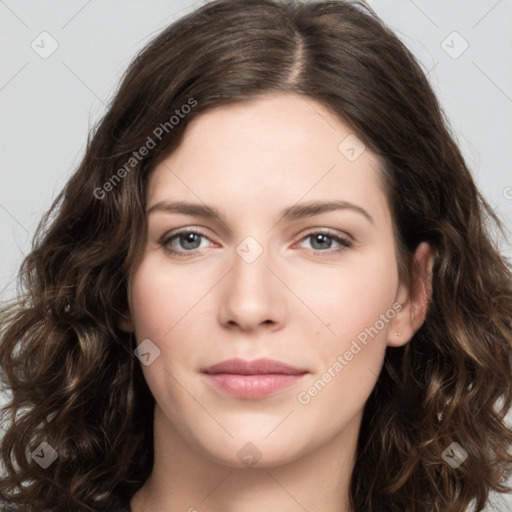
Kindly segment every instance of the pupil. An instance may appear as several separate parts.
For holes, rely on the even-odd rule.
[[[193,246],[194,242],[193,238],[198,236],[197,234],[193,233],[189,233],[183,236],[184,240],[184,247],[192,248],[196,248],[194,247],[188,247],[187,244],[191,243]]]
[[[328,237],[328,235],[322,234],[317,234],[315,238],[315,242],[319,242],[320,244],[324,243],[325,244]]]

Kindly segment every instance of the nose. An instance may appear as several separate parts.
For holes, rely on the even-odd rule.
[[[286,287],[278,277],[266,250],[253,260],[250,255],[241,251],[233,254],[233,266],[223,282],[220,295],[219,320],[224,327],[231,329],[237,329],[248,332],[261,328],[274,331],[281,328],[285,320],[286,310]],[[249,250],[256,250],[252,246]]]

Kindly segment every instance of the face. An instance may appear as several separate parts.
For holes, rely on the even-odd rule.
[[[260,459],[259,466],[283,464],[358,429],[363,408],[378,378],[387,345],[401,343],[395,336],[400,315],[401,287],[399,283],[391,214],[377,176],[378,159],[361,145],[348,127],[313,100],[294,95],[278,94],[246,103],[216,108],[191,121],[180,146],[152,172],[147,191],[148,238],[142,259],[130,276],[131,321],[139,344],[145,340],[146,363],[141,366],[155,399],[161,427],[178,436],[192,449],[228,466],[242,466],[246,455]],[[272,365],[224,367],[205,374],[205,369],[227,360],[237,359],[250,362],[264,357],[293,367],[292,373]]]

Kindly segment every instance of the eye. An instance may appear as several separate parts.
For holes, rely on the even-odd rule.
[[[199,248],[201,238],[206,238],[204,234],[198,231],[191,229],[185,229],[165,238],[159,243],[168,254],[179,256],[186,256]],[[173,248],[172,243],[175,239],[186,251],[177,250]]]
[[[207,238],[202,232],[189,228],[177,232],[169,236],[164,236],[160,244],[167,254],[174,256],[183,257],[191,255],[200,248],[202,238]],[[326,253],[326,255],[338,254],[343,252],[348,248],[352,246],[352,242],[341,236],[327,230],[319,230],[308,233],[298,241],[312,240],[313,250],[314,253]],[[330,251],[333,241],[340,246]],[[182,250],[177,250],[175,245],[181,245]]]
[[[319,230],[310,232],[300,239],[301,241],[310,240],[313,247],[313,252],[318,253],[326,253],[326,255],[338,254],[343,252],[348,248],[352,246],[352,242],[341,236],[326,230]],[[340,246],[330,251],[332,245],[332,241],[334,241]]]

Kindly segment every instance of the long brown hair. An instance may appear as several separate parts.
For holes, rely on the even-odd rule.
[[[295,93],[319,102],[338,116],[382,161],[381,175],[394,222],[400,277],[409,281],[411,257],[420,241],[428,241],[434,250],[433,293],[426,320],[409,343],[399,348],[388,348],[382,371],[365,408],[350,489],[351,503],[356,512],[461,512],[471,506],[480,511],[491,491],[508,492],[504,484],[511,470],[512,433],[503,421],[512,401],[512,272],[493,238],[496,226],[505,235],[501,221],[477,189],[436,98],[420,66],[394,33],[363,2],[333,1],[214,0],[170,25],[146,46],[131,63],[104,118],[92,129],[82,161],[37,228],[32,250],[22,264],[19,277],[23,293],[1,310],[0,363],[5,389],[13,396],[2,412],[6,428],[0,447],[0,458],[6,474],[0,480],[0,495],[26,511],[95,510],[106,504],[113,491],[127,502],[150,475],[153,462],[153,399],[134,353],[135,337],[120,330],[117,321],[127,310],[127,278],[146,240],[145,193],[149,172],[178,145],[189,122],[206,110],[276,92]],[[30,455],[46,441],[59,457],[44,469]],[[469,454],[457,469],[448,464],[442,454],[455,441]]]

